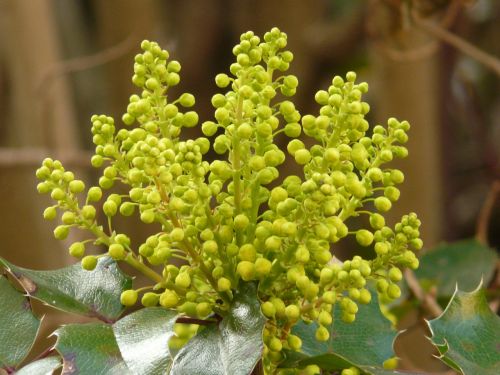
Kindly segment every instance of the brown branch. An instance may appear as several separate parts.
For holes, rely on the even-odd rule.
[[[138,38],[136,34],[132,33],[125,39],[119,43],[107,49],[100,51],[93,55],[83,56],[59,62],[51,66],[49,66],[35,87],[36,94],[42,96],[52,82],[57,78],[68,73],[86,70],[109,62],[119,58],[126,54],[137,42]]]
[[[460,0],[454,0],[456,1],[451,1],[443,17],[440,22],[440,26],[443,28],[447,29],[452,26],[453,23],[456,19],[460,13],[460,12],[464,6],[463,2]]]
[[[488,194],[479,214],[476,227],[476,239],[484,245],[488,245],[488,228],[492,212],[498,195],[500,195],[500,179],[492,183],[489,190]]]
[[[260,359],[255,366],[255,367],[251,373],[250,375],[264,375],[264,370],[263,366],[262,359]]]
[[[78,167],[89,167],[90,165],[89,161],[93,153],[85,151],[63,151],[51,150],[43,148],[0,148],[0,167],[13,167],[24,166],[31,167],[39,165],[43,159],[50,155],[67,165]]]
[[[55,347],[53,346],[51,346],[47,348],[36,357],[34,358],[32,362],[45,358],[54,353],[55,353]]]
[[[413,271],[407,268],[404,272],[405,278],[407,282],[409,287],[413,294],[421,304],[424,309],[434,318],[440,316],[443,311],[437,302],[434,296],[425,292],[420,285]]]
[[[438,51],[439,47],[439,41],[433,40],[422,45],[406,50],[399,50],[390,46],[384,41],[375,41],[375,44],[392,60],[400,62],[410,62],[430,57]],[[451,1],[442,18],[439,22],[440,28],[447,29],[452,25],[463,6],[461,0],[454,0],[456,1]],[[387,6],[395,10],[401,19],[405,29],[408,28],[411,23],[411,13],[407,7],[400,1],[394,1],[380,0]]]
[[[416,12],[412,12],[412,18],[415,25],[424,31],[438,39],[454,47],[463,53],[471,57],[493,71],[496,75],[500,76],[500,60],[497,58],[485,52],[439,25],[419,17]]]

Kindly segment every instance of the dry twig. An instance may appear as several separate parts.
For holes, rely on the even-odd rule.
[[[493,71],[496,75],[500,76],[500,60],[489,54],[463,39],[447,30],[441,26],[418,16],[416,12],[412,12],[412,18],[415,25],[424,31],[438,39],[454,47],[463,53],[471,57]]]
[[[479,214],[476,227],[476,239],[481,243],[488,247],[488,229],[492,212],[498,196],[500,195],[500,179],[491,184],[488,194]],[[495,273],[496,275],[489,287],[494,290],[500,287],[500,261],[497,261]],[[500,306],[500,298],[493,298],[489,305],[492,311],[497,311]]]
[[[443,311],[437,302],[434,296],[425,292],[420,285],[413,271],[407,268],[404,272],[405,278],[407,282],[409,287],[414,295],[421,304],[424,309],[434,318],[440,316]]]
[[[493,208],[497,199],[497,196],[500,195],[500,180],[498,180],[493,182],[491,186],[486,199],[482,207],[477,221],[476,230],[476,239],[484,245],[488,245],[488,228]]]
[[[41,95],[49,90],[47,89],[54,80],[60,76],[73,72],[86,70],[112,61],[126,54],[137,42],[138,38],[136,34],[132,33],[125,39],[119,43],[107,49],[98,52],[92,55],[78,57],[60,62],[48,67],[46,71],[42,76],[37,85],[35,86],[37,95]]]

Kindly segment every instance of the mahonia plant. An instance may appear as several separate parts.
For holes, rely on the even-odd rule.
[[[174,99],[168,96],[169,89],[179,84],[181,65],[155,42],[142,41],[143,52],[135,56],[133,84],[141,90],[140,95],[133,95],[122,119],[124,126],[118,129],[113,118],[105,115],[94,115],[91,120],[95,154],[90,161],[95,168],[105,167],[98,185],[88,188],[57,160],[45,159],[36,174],[41,181],[37,191],[50,194],[55,203],[44,211],[45,219],[54,219],[60,210],[62,223],[53,230],[57,239],[65,239],[71,227],[87,230],[92,238],[70,245],[69,254],[80,259],[83,269],[94,270],[99,257],[106,256],[128,264],[152,280],[149,287],[125,291],[120,298],[123,305],[162,306],[190,317],[205,318],[228,310],[235,292],[242,283],[257,282],[262,312],[268,320],[264,329],[264,368],[271,374],[282,359],[281,349],[300,350],[302,340],[290,331],[299,320],[318,322],[316,340],[327,341],[333,318],[354,323],[359,304],[368,304],[372,297],[369,281],[385,302],[399,298],[403,267],[417,268],[419,263],[413,251],[423,247],[419,234],[420,221],[414,213],[407,214],[393,227],[387,226],[383,216],[400,197],[398,186],[405,180],[402,171],[385,166],[394,159],[407,157],[408,122],[390,118],[385,126],[377,125],[371,129],[365,117],[370,107],[361,97],[368,91],[368,83],[356,83],[356,74],[350,71],[345,78],[334,76],[329,87],[316,93],[315,100],[320,106],[318,114],[301,115],[291,100],[298,87],[298,77],[286,73],[293,59],[293,52],[286,50],[287,35],[274,27],[262,40],[251,31],[244,33],[233,51],[237,61],[230,66],[230,74],[217,74],[215,84],[225,92],[213,95],[214,119],[200,124],[205,137],[182,140],[181,129],[195,127],[199,122],[198,113],[187,109],[195,105],[195,97],[187,92]],[[117,215],[138,217],[157,231],[137,246],[112,224]],[[376,255],[372,260],[357,256],[343,262],[332,256],[339,241],[352,235],[361,247],[372,246]],[[279,168],[287,159],[287,152],[304,171],[281,179]],[[180,346],[196,333],[197,326],[177,327],[178,337],[174,344]],[[86,254],[87,243],[106,246],[108,253],[96,256]],[[107,193],[117,182],[129,186],[129,194]],[[349,218],[366,215],[369,228],[358,228],[359,222],[349,225]],[[291,139],[284,151],[274,140],[281,132]],[[204,158],[211,148],[222,158],[209,162]],[[108,220],[106,226],[97,221],[100,209]],[[310,148],[300,139],[302,131],[313,144]],[[334,317],[332,313],[334,304],[340,305],[342,313]],[[355,368],[344,370],[345,374],[357,373]]]

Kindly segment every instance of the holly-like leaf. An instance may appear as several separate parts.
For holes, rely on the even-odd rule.
[[[138,374],[158,375],[162,374],[166,374],[172,363],[173,359],[169,352],[168,341],[174,335],[173,328],[177,317],[177,313],[173,311],[158,307],[159,308],[144,308],[125,317],[114,324],[113,329],[116,339],[118,345],[123,358],[132,372]]]
[[[14,374],[18,375],[52,375],[55,370],[61,366],[61,358],[54,356],[44,358],[33,362],[25,366],[19,370]]]
[[[414,273],[424,287],[427,285],[436,285],[438,297],[449,297],[454,293],[456,285],[463,290],[473,290],[482,280],[487,284],[493,276],[497,259],[497,255],[495,251],[473,239],[447,244],[443,244],[428,252],[420,258],[420,266]]]
[[[24,295],[16,290],[6,278],[0,275],[0,368],[14,368],[24,359],[29,352],[37,335],[40,324],[40,320],[33,315],[29,301]]]
[[[87,324],[72,324],[64,326],[55,331],[57,338],[55,348],[60,353],[63,358],[63,366],[62,375],[81,374],[122,375],[132,374],[123,360],[113,333],[113,329],[110,325],[101,323],[91,323]]]
[[[368,366],[366,366],[362,368],[365,372],[374,375],[427,375],[424,373],[419,373],[406,371],[394,370],[389,370],[381,368]]]
[[[315,332],[318,327],[317,323],[307,324],[300,322],[293,328],[293,333],[302,339],[302,347],[300,352],[286,352],[286,359],[282,365],[284,367],[303,367],[311,364],[315,364],[324,369],[333,371],[355,366],[363,369],[369,373],[376,373],[369,369],[381,370],[384,361],[394,356],[393,345],[397,333],[393,328],[390,321],[381,313],[378,301],[375,294],[368,305],[359,305],[359,310],[356,316],[356,321],[352,323],[344,323],[338,318],[328,327],[330,334],[329,340],[325,342],[319,342],[315,337]],[[341,313],[340,308],[337,303],[334,310],[334,317],[339,317]]]
[[[261,313],[255,284],[245,283],[235,295],[232,307],[219,323],[207,327],[195,336],[179,351],[174,360],[171,373],[177,375],[249,375],[262,355],[263,346],[262,335],[265,319]]]
[[[500,318],[490,310],[485,295],[484,290],[480,287],[469,293],[457,289],[447,307],[441,316],[428,322],[432,335],[431,341],[438,349],[444,362],[466,375],[500,375]]]
[[[56,308],[64,311],[98,318],[108,322],[114,321],[120,316],[124,309],[120,301],[121,292],[132,287],[132,279],[122,272],[111,258],[104,257],[99,259],[96,269],[92,271],[83,270],[80,264],[76,264],[60,269],[49,271],[37,271],[18,267],[0,257],[0,261],[7,269],[22,285],[28,295]]]

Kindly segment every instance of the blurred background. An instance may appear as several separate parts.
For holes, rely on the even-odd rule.
[[[288,34],[289,47],[296,56],[289,72],[298,76],[300,84],[295,100],[301,113],[317,113],[318,107],[313,100],[315,91],[327,88],[333,75],[355,70],[359,80],[367,81],[371,88],[365,100],[371,105],[370,124],[384,123],[391,116],[411,122],[409,158],[397,163],[407,176],[400,201],[391,212],[393,222],[409,211],[416,211],[423,221],[422,234],[427,249],[441,242],[474,236],[478,215],[494,181],[500,178],[500,41],[500,1],[490,0],[173,0],[0,0],[0,255],[23,267],[50,269],[73,263],[65,250],[74,237],[62,242],[52,238],[53,223],[44,222],[41,213],[50,200],[37,194],[34,172],[45,156],[53,156],[90,184],[96,183],[98,175],[90,166],[89,158],[92,153],[90,115],[107,114],[118,120],[125,111],[129,96],[136,91],[131,82],[133,60],[142,39],[156,40],[182,63],[181,82],[176,91],[194,93],[202,122],[213,117],[210,99],[218,90],[212,77],[226,71],[233,59],[231,50],[242,32],[252,30],[260,35],[276,25]],[[406,368],[419,367],[420,349],[430,351],[423,339],[412,347],[401,344],[398,350]],[[500,211],[496,205],[488,228],[490,244],[498,248],[500,241]],[[424,369],[441,371],[441,365],[425,358]],[[125,226],[140,237],[143,228],[124,221]]]

